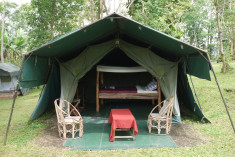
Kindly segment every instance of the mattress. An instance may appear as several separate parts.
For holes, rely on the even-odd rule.
[[[115,87],[113,88],[109,88],[101,89],[100,88],[99,93],[137,93],[137,91],[136,87]]]
[[[114,87],[101,89],[100,88],[99,93],[157,93],[157,91],[146,91],[144,87],[137,85],[134,87]]]

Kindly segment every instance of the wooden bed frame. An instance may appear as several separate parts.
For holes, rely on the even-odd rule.
[[[101,86],[102,89],[104,86],[103,72],[111,72],[109,71],[100,71],[97,65],[97,70],[96,87],[96,112],[99,112],[100,108],[100,104],[103,104],[103,100],[106,99],[139,99],[152,100],[152,104],[155,104],[155,100],[158,100],[158,105],[161,101],[161,91],[159,82],[157,79],[157,83],[158,89],[157,87],[158,92],[156,93],[106,93],[102,92],[101,94],[99,91]],[[121,70],[117,73],[122,73]],[[146,72],[148,71],[143,71]],[[113,72],[116,73],[118,72]],[[142,70],[141,72],[143,72]],[[159,108],[160,110],[160,107]]]

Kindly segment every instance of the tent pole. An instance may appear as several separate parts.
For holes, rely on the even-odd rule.
[[[17,85],[15,89],[13,97],[13,101],[10,115],[7,128],[4,142],[4,147],[6,144],[7,138],[10,126],[11,121],[14,108],[15,102],[17,95],[17,91],[19,90],[20,86],[19,84],[22,71],[24,63],[25,56],[24,54],[21,64],[20,72],[19,72]]]
[[[187,61],[186,62],[187,67],[189,74],[190,78],[193,88],[195,95],[196,98],[200,108],[201,111],[202,109],[202,108],[199,100],[196,92],[195,87],[193,83],[193,81],[191,75],[191,74]]]
[[[214,76],[216,82],[221,96],[225,107],[230,120],[234,133],[235,133],[235,130],[233,122],[231,117],[226,103],[223,95],[218,81],[214,70],[212,66],[212,64],[208,55],[207,53],[207,55],[209,59],[209,63]]]

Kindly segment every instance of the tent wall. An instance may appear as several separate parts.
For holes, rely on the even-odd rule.
[[[9,76],[10,75],[9,72],[5,71],[1,69],[0,70],[0,76]]]
[[[15,76],[11,77],[10,75],[8,76],[0,76],[0,92],[11,92],[15,90],[17,83],[17,77]],[[5,81],[3,77],[7,77],[7,81]],[[8,81],[9,79],[9,83]]]
[[[25,57],[21,76],[20,79],[20,86],[24,88],[28,88],[38,86],[46,83],[47,75],[49,70],[50,62],[50,58],[48,57],[30,56],[29,57]]]
[[[17,66],[8,62],[6,63],[0,63],[0,76],[8,76],[10,75],[11,77],[16,76],[16,78],[19,74],[19,70],[21,69]]]
[[[208,61],[204,57],[200,55],[201,56],[194,56],[188,57],[186,61],[188,65],[189,71],[187,71],[187,73],[203,79],[211,80],[210,75],[210,69]]]
[[[177,65],[173,67],[168,71],[168,72],[160,81],[160,85],[163,93],[165,97],[166,98],[170,98],[168,97],[174,96],[174,105],[173,112],[175,117],[174,118],[176,121],[177,122],[181,123],[181,118],[179,105],[178,101],[177,90],[177,81],[178,69],[178,65]]]
[[[206,118],[205,117],[200,109],[197,104],[195,100],[191,89],[189,83],[186,72],[186,65],[184,63],[180,63],[182,64],[179,64],[178,77],[178,86],[177,91],[180,107],[186,107],[188,109],[202,121],[207,122],[209,122],[210,121]]]
[[[174,107],[173,112],[178,122],[181,122],[180,115],[180,111],[177,97],[176,93],[177,85],[177,79],[178,63],[176,62],[171,62],[164,59],[160,57],[147,48],[145,48],[133,45],[128,43],[121,40],[120,43],[120,47],[127,55],[128,56],[140,65],[144,67],[146,69],[155,77],[159,80],[161,88],[163,93],[166,98],[173,96],[175,97],[174,101]]]
[[[53,65],[49,78],[47,82],[47,84],[33,112],[30,118],[30,120],[33,120],[37,118],[52,108],[54,108],[54,100],[60,97],[60,74],[59,67],[58,67],[55,65]]]
[[[113,49],[115,48],[114,40],[108,42],[93,46],[88,47],[77,57],[67,62],[60,64],[61,86],[61,98],[65,99],[71,102],[75,94],[77,86],[78,80],[80,79],[98,62],[108,53]]]

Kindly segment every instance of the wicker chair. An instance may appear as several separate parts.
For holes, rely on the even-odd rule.
[[[82,117],[76,108],[69,102],[63,99],[56,99],[54,102],[55,107],[56,111],[58,124],[58,130],[60,138],[63,133],[63,138],[66,139],[66,137],[67,133],[71,133],[74,140],[75,136],[75,135],[78,131],[79,133],[79,138],[83,136],[83,121]],[[79,115],[77,116],[71,116],[72,114],[75,115]]]
[[[159,104],[153,108],[148,117],[148,129],[150,134],[152,131],[152,129],[158,129],[158,135],[162,135],[161,132],[162,129],[166,129],[165,134],[169,134],[171,128],[172,116],[173,107],[174,101],[174,97],[170,97]],[[159,105],[163,104],[162,108],[160,109],[159,113],[155,113],[153,112]]]

